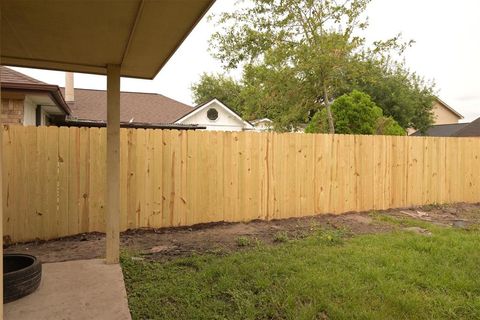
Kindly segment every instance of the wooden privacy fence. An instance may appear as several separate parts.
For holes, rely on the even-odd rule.
[[[441,138],[267,133],[121,129],[121,231],[131,228],[183,226],[216,221],[245,221],[255,219],[275,219],[329,213],[375,210],[433,203],[476,202],[480,201],[480,138]],[[4,199],[4,235],[15,241],[53,238],[87,232],[104,230],[106,175],[106,130],[97,128],[31,127],[12,126],[5,128],[3,137]]]

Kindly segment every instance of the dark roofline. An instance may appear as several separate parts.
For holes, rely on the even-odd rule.
[[[128,93],[137,94],[156,95],[161,96],[175,101],[179,103],[183,104],[191,108],[193,108],[193,107],[189,105],[179,101],[167,96],[160,93],[152,92],[148,92],[130,91],[120,91],[120,93]],[[94,91],[107,92],[107,90],[101,89],[83,88],[79,88],[75,87],[74,90],[83,90]],[[64,87],[60,87],[58,88],[65,89],[65,87]]]
[[[21,83],[1,82],[1,90],[10,90],[34,93],[46,93],[56,102],[58,106],[60,106],[67,115],[71,115],[71,110],[68,105],[64,99],[59,87],[59,86],[55,85],[43,84],[31,84]]]
[[[151,123],[129,122],[121,122],[119,127],[126,128],[134,128],[157,129],[168,129],[189,130],[193,130],[206,129],[206,127],[196,125],[172,124]],[[53,123],[58,126],[81,127],[106,127],[106,122],[104,121],[86,120],[82,119],[63,118],[59,119],[54,119]]]
[[[196,106],[192,108],[192,110],[184,114],[178,118],[173,121],[174,122],[178,121],[183,118],[189,115],[193,112],[202,107],[208,103],[215,99],[216,98],[209,100],[209,101]]]
[[[470,125],[469,123],[453,123],[449,124],[445,124],[431,125],[424,134],[419,130],[418,130],[408,136],[420,136],[429,137],[427,136],[436,137],[451,137],[455,135],[458,131],[462,130],[466,127]],[[438,128],[442,128],[443,127],[451,127],[456,130],[454,130],[448,134],[444,133],[446,132],[441,132],[440,136],[438,131],[436,134],[432,134],[431,130],[433,129],[434,130]]]
[[[461,123],[457,123],[443,124],[434,124],[429,127],[429,128],[434,127],[448,126],[457,125],[467,125],[470,123],[465,123],[459,122]]]
[[[466,126],[460,129],[453,134],[453,136],[458,137],[476,137],[480,136],[480,117],[471,122]],[[473,130],[473,133],[470,132]]]
[[[223,104],[223,105],[235,114],[243,121],[247,122],[249,124],[253,127],[255,126],[247,120],[243,119],[243,117],[238,113],[221,100],[215,97],[205,102],[200,104],[192,108],[192,110],[175,120],[174,122],[178,121],[183,118],[189,115],[198,109],[213,101],[214,100],[216,100]]]

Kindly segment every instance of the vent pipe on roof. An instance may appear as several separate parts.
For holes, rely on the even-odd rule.
[[[74,102],[74,73],[72,72],[66,72],[65,75],[65,101],[68,102]]]

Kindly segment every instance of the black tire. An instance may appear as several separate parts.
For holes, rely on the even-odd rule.
[[[4,270],[3,279],[3,286],[4,294],[3,303],[8,303],[14,301],[32,293],[37,289],[41,281],[42,269],[40,261],[34,256],[23,254],[4,254],[3,257]]]

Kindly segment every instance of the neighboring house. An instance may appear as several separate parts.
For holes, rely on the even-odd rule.
[[[128,92],[120,92],[121,107],[120,120],[124,126],[149,128],[153,127],[164,128],[173,128],[182,127],[174,124],[177,119],[192,110],[192,107],[159,94],[150,93]],[[72,90],[61,88],[62,91],[69,99],[68,103],[72,111],[71,116],[65,119],[63,123],[56,123],[59,125],[82,126],[104,126],[106,123],[106,110],[107,98],[105,90],[82,89],[76,89]],[[189,128],[198,127],[189,125]]]
[[[463,117],[463,116],[443,101],[437,97],[436,97],[433,108],[434,116],[434,124],[437,125],[451,124],[458,123]]]
[[[456,132],[464,127],[468,125],[468,123],[456,123],[452,124],[445,124],[435,125],[431,126],[423,135],[419,130],[410,135],[412,136],[426,136],[443,137],[447,137],[451,136]]]
[[[413,136],[422,136],[445,137],[480,137],[480,117],[474,121],[470,123],[464,123],[446,124],[434,125],[429,128],[425,134],[422,134],[418,131],[411,135]]]
[[[455,132],[452,136],[457,137],[480,137],[480,118],[477,118],[477,119],[470,123],[466,126],[462,128]]]
[[[107,98],[105,90],[79,89],[74,87],[73,73],[66,73],[66,87],[62,88],[39,81],[6,67],[1,67],[2,87],[2,111],[1,122],[6,124],[99,127],[106,126],[106,103]],[[187,129],[198,129],[230,131],[253,130],[253,126],[224,104],[218,100],[214,99],[195,108],[159,94],[134,92],[121,92],[120,96],[121,112],[121,127],[148,128]]]
[[[262,118],[264,119],[259,119],[251,121],[251,124],[254,126],[254,130],[258,132],[267,131],[269,131],[273,129],[273,121],[268,118]]]
[[[243,120],[241,116],[228,107],[223,103],[215,98],[198,106],[175,121],[176,124],[198,124],[206,127],[206,130],[227,131],[234,131],[253,130],[254,126],[247,121]]]
[[[477,119],[473,121],[453,134],[453,137],[480,137],[480,118],[477,118]]]
[[[427,136],[449,136],[468,124],[458,123],[463,117],[462,115],[443,101],[436,96],[433,107],[434,123],[424,135]],[[415,129],[408,129],[408,134],[414,136],[418,136],[423,135],[418,131],[413,130]]]
[[[233,131],[252,130],[253,126],[216,98],[197,107],[193,107],[157,93],[121,92],[120,97],[121,110],[120,119],[124,126],[169,128],[188,129],[200,129],[224,131]],[[66,124],[75,125],[74,123],[82,125],[104,124],[106,120],[106,90],[74,89],[73,75],[66,73],[66,88],[62,90],[73,113],[67,120]]]
[[[2,96],[1,103],[1,124],[34,125],[48,125],[58,118],[63,118],[71,114],[70,108],[63,97],[59,87],[42,82],[6,67],[1,66],[0,71]]]

